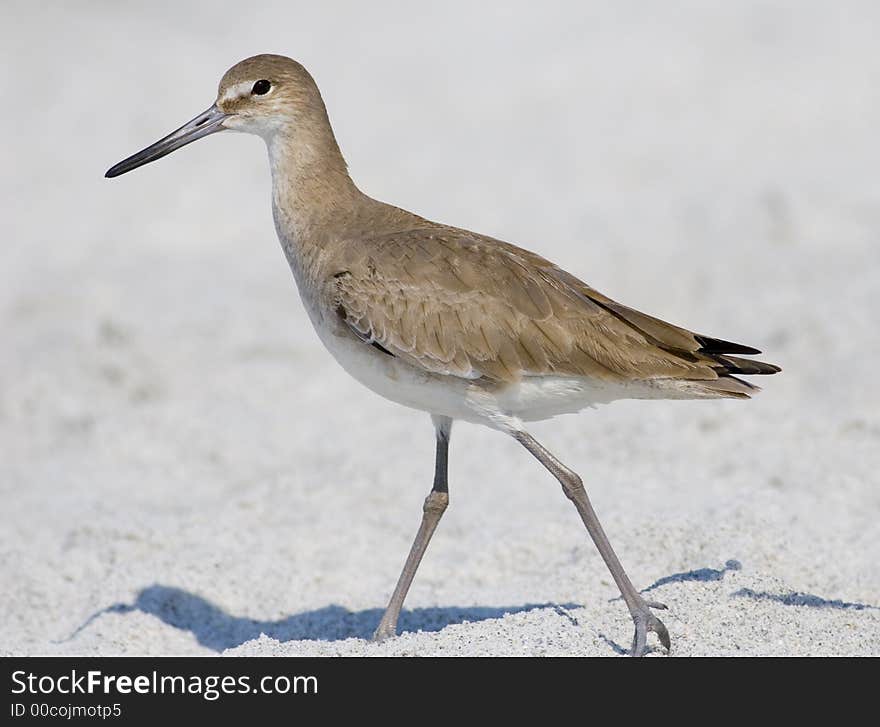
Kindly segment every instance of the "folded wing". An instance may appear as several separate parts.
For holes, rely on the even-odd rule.
[[[756,349],[693,333],[617,303],[538,255],[501,241],[454,228],[433,226],[354,243],[344,258],[350,261],[345,270],[336,271],[327,287],[328,300],[357,336],[432,373],[510,382],[526,376],[573,375],[616,381],[667,379],[703,382],[723,395],[743,396],[753,387],[731,375],[768,374],[780,370],[776,366],[739,357],[759,353]]]

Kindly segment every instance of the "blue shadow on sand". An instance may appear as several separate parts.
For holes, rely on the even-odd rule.
[[[777,594],[766,592],[757,592],[748,588],[743,588],[731,594],[732,597],[745,597],[757,600],[770,600],[789,606],[795,606],[847,610],[880,610],[879,606],[855,602],[846,602],[838,599],[830,600],[811,594],[800,592],[791,592],[783,594]]]
[[[381,608],[351,611],[337,604],[292,615],[277,621],[263,621],[233,616],[201,597],[178,588],[159,585],[153,585],[141,590],[133,604],[114,604],[93,614],[67,638],[73,638],[103,614],[141,612],[153,615],[172,627],[192,632],[201,645],[219,652],[257,638],[262,634],[282,642],[301,640],[331,641],[352,638],[370,639],[383,613]],[[500,618],[507,614],[550,608],[560,611],[579,607],[575,604],[552,604],[546,603],[501,607],[438,607],[403,610],[399,618],[398,633],[417,631],[434,632],[454,624]]]
[[[335,641],[350,638],[370,639],[383,613],[380,608],[351,611],[339,605],[333,605],[292,615],[276,621],[264,621],[230,615],[204,598],[181,589],[157,584],[141,590],[133,604],[115,604],[95,612],[64,641],[70,641],[104,614],[113,613],[121,614],[139,612],[150,614],[172,627],[193,633],[200,644],[217,652],[236,647],[263,634],[281,642],[301,640]],[[543,603],[496,607],[438,607],[403,610],[400,617],[398,632],[439,631],[450,625],[501,618],[506,614],[520,613],[543,609],[551,609],[577,627],[579,623],[569,610],[579,608],[578,604]],[[743,588],[733,593],[729,597],[774,601],[784,605],[816,608],[860,610],[880,610],[880,606],[826,599],[812,594],[796,592],[778,594]],[[642,592],[649,591],[669,583],[720,581],[727,572],[738,570],[742,567],[737,560],[728,560],[721,569],[703,568],[663,577]],[[628,653],[623,647],[600,633],[600,637],[618,654]]]
[[[672,583],[721,581],[727,572],[742,570],[742,565],[738,560],[730,559],[725,562],[723,567],[718,569],[714,568],[702,568],[676,573],[660,578],[652,584],[641,590],[640,593],[646,593],[663,586]],[[611,602],[622,600],[622,596],[618,596],[608,601]]]
[[[660,578],[652,584],[641,591],[641,593],[645,593],[670,583],[675,583],[692,581],[703,582],[723,580],[726,573],[732,571],[738,571],[742,569],[742,564],[738,561],[734,559],[730,559],[725,562],[723,567],[719,569],[707,568],[702,568],[674,574]]]

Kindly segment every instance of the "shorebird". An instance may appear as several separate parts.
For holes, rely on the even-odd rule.
[[[276,230],[308,315],[323,344],[352,377],[389,400],[431,414],[436,434],[435,474],[415,539],[374,639],[393,637],[407,591],[449,500],[447,477],[448,447],[454,419],[480,424],[512,436],[548,469],[571,500],[618,587],[635,625],[631,655],[646,653],[648,632],[654,632],[669,653],[669,631],[651,609],[666,609],[663,604],[646,600],[631,582],[607,538],[579,476],[528,433],[525,424],[620,399],[747,399],[759,389],[737,376],[779,372],[775,365],[741,357],[761,353],[757,349],[689,331],[617,303],[537,254],[491,237],[435,222],[365,195],[353,184],[315,81],[301,64],[285,56],[262,54],[238,62],[221,79],[215,103],[179,129],[107,170],[106,177],[115,177],[158,159],[195,140],[225,130],[256,134],[266,141],[272,177],[272,207]]]

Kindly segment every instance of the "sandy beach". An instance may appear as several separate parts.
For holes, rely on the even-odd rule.
[[[467,424],[456,424],[451,441],[450,504],[409,594],[396,640],[369,642],[413,539],[433,472],[433,434],[427,415],[388,403],[350,379],[322,347],[305,314],[273,229],[265,148],[252,136],[220,134],[116,180],[102,178],[107,167],[169,132],[212,103],[220,75],[237,60],[261,51],[287,54],[305,63],[320,85],[341,147],[359,187],[376,198],[532,249],[627,305],[700,332],[755,346],[782,369],[753,401],[626,401],[531,426],[533,434],[580,474],[610,538],[635,584],[666,605],[673,655],[880,655],[880,334],[880,54],[875,43],[880,7],[871,2],[611,3],[446,3],[417,11],[411,3],[256,3],[253,9],[217,0],[208,14],[182,3],[69,3],[51,8],[9,1],[0,32],[4,207],[0,272],[0,655],[619,655],[629,648],[633,627],[613,581],[557,483],[511,438]]]

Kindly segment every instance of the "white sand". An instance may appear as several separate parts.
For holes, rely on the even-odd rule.
[[[409,596],[400,638],[379,646],[368,642],[409,547],[431,479],[433,441],[428,417],[385,402],[349,379],[321,347],[304,314],[271,226],[265,153],[257,139],[224,134],[117,180],[103,180],[104,169],[208,107],[222,71],[254,52],[285,52],[305,62],[319,81],[356,180],[375,197],[531,247],[621,301],[706,333],[758,346],[785,370],[752,402],[625,402],[534,426],[534,433],[583,476],[610,537],[634,581],[666,604],[674,654],[880,654],[880,388],[877,383],[880,288],[880,64],[877,3],[523,3],[521,7],[442,3],[418,14],[409,3],[263,3],[262,9],[216,0],[202,13],[171,2],[136,11],[121,3],[6,3],[0,36],[3,146],[0,384],[0,654],[613,654],[630,643],[631,624],[609,575],[555,481],[513,441],[487,430],[459,424],[453,435],[449,508]]]

